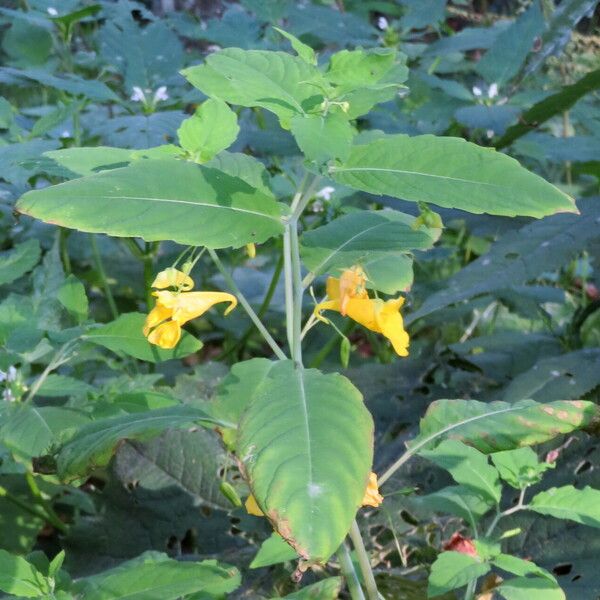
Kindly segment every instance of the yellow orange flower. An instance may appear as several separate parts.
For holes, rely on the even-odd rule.
[[[245,502],[245,507],[248,514],[261,517],[265,515],[258,505],[253,495],[252,494],[248,496]]]
[[[193,285],[193,280],[183,273],[174,269],[168,269],[158,274],[153,287],[178,287],[178,292],[162,289],[152,293],[157,299],[155,306],[146,318],[143,331],[149,342],[166,349],[175,348],[181,337],[181,326],[187,322],[200,316],[210,309],[215,304],[228,301],[231,305],[225,310],[225,315],[229,314],[237,304],[236,296],[222,292],[200,292],[180,291],[184,289],[191,289]]]
[[[314,310],[315,316],[326,323],[326,318],[320,314],[325,310],[332,310],[348,316],[371,331],[382,334],[390,340],[394,349],[399,356],[408,356],[409,337],[404,327],[400,310],[405,300],[401,297],[387,301],[369,298],[366,290],[358,291],[354,287],[354,295],[348,295],[347,291],[340,288],[343,275],[341,279],[329,277],[326,285],[328,299],[318,304]]]
[[[364,506],[378,507],[382,503],[384,498],[379,492],[377,479],[377,475],[372,471],[369,476],[369,480],[362,503],[363,507]]]
[[[360,266],[355,266],[343,272],[339,280],[339,292],[341,311],[342,316],[346,316],[348,303],[353,298],[369,298],[365,287],[366,281],[366,275]]]

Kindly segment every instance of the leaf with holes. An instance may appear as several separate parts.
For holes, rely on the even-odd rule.
[[[405,200],[426,202],[449,208],[455,208],[478,214],[485,213],[496,215],[541,217],[559,212],[578,212],[573,199],[543,179],[521,167],[516,160],[488,148],[483,148],[459,138],[426,135],[411,137],[404,135],[384,135],[369,144],[354,146],[347,161],[341,165],[330,167],[331,176],[338,182],[377,195],[388,195]]]
[[[24,194],[16,205],[19,211],[44,221],[83,231],[108,234],[119,237],[140,237],[148,241],[171,240],[180,243],[216,248],[239,247],[252,242],[259,243],[283,231],[279,207],[273,196],[217,169],[178,160],[144,160],[125,167],[104,172]]]
[[[264,381],[258,386],[239,426],[236,452],[255,499],[278,533],[305,559],[318,563],[326,561],[337,549],[348,531],[364,494],[373,458],[373,422],[360,393],[346,378],[336,374],[324,374],[316,370],[296,368],[292,361],[281,361],[275,364]]]

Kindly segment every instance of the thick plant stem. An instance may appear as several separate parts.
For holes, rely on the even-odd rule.
[[[470,581],[468,585],[467,586],[464,597],[464,600],[473,600],[476,587],[477,583],[477,579]]]
[[[367,593],[368,600],[379,600],[379,595],[375,579],[372,571],[368,554],[364,545],[360,531],[356,520],[354,520],[350,529],[349,536],[351,540],[358,558],[360,567]]]
[[[227,283],[232,293],[236,296],[248,315],[262,335],[277,357],[281,360],[286,360],[287,358],[285,354],[270,334],[237,285],[230,274],[225,268],[214,249],[208,249],[210,256]]]
[[[95,234],[91,234],[90,238],[91,240],[91,246],[98,273],[100,277],[105,294],[113,319],[117,319],[119,315],[118,310],[107,279],[102,260],[98,247]]]
[[[340,564],[340,568],[345,579],[352,600],[366,600],[353,564],[348,546],[344,541],[337,552],[337,556]]]

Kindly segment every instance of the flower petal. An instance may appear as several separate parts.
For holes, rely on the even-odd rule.
[[[177,295],[174,300],[173,311],[173,319],[181,325],[191,320],[200,316],[210,309],[213,305],[223,302],[229,302],[230,306],[226,310],[224,314],[228,314],[237,306],[237,298],[231,294],[222,292],[184,292]]]
[[[249,495],[245,502],[245,507],[248,513],[248,514],[261,517],[265,515],[258,505],[253,495]]]
[[[394,349],[399,356],[408,356],[409,337],[404,328],[402,317],[400,313],[400,308],[404,302],[404,298],[399,298],[394,300],[390,300],[385,303],[383,307],[376,315],[377,322],[381,333],[390,340]]]
[[[175,347],[181,338],[181,326],[175,321],[168,321],[161,324],[152,331],[147,337],[149,342],[165,349],[171,349]]]
[[[152,288],[163,289],[173,287],[186,291],[192,289],[194,285],[194,282],[190,276],[179,270],[172,267],[170,267],[158,273],[152,284]]]
[[[172,310],[159,303],[158,302],[155,306],[147,316],[145,322],[143,330],[143,334],[147,336],[152,328],[156,326],[172,316]]]
[[[372,471],[369,476],[369,480],[362,503],[363,506],[367,506],[378,507],[382,503],[384,498],[379,492],[377,479],[377,475]]]

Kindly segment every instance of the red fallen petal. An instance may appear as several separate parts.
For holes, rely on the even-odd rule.
[[[474,545],[471,539],[463,536],[459,533],[455,532],[452,536],[450,540],[443,545],[443,549],[449,551],[453,551],[469,555],[474,557],[478,556]]]

